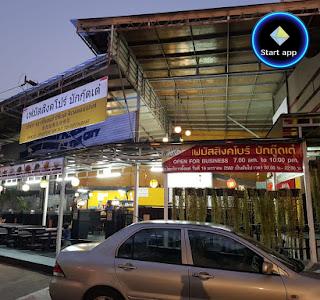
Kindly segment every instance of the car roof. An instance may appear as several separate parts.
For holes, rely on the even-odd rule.
[[[164,220],[152,220],[148,221],[142,221],[138,223],[134,223],[138,225],[140,224],[143,225],[151,224],[164,225],[174,225],[183,227],[188,226],[197,226],[201,227],[221,230],[229,232],[233,232],[233,230],[229,227],[223,225],[211,223],[202,222],[188,221],[182,221]]]

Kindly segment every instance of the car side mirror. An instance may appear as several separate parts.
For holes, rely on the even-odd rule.
[[[265,262],[267,261],[263,262],[262,269],[262,273],[268,275],[272,275],[273,273],[273,264],[269,262]]]

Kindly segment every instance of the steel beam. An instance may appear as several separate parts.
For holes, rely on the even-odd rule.
[[[221,125],[217,125],[209,126],[209,131],[216,131],[214,130],[220,131],[225,134],[224,126],[223,122]],[[259,126],[251,127],[250,130],[261,131],[265,131],[270,129],[272,127],[268,125],[266,126]],[[206,125],[193,125],[193,130],[204,130],[206,131],[208,126]],[[234,126],[229,125],[229,128],[228,133],[231,129],[231,131],[242,131],[243,133],[243,129],[238,126],[234,125]],[[213,133],[214,135],[214,132]]]
[[[52,79],[52,81],[44,82],[33,88],[20,93],[0,103],[0,107],[5,111],[12,111],[12,106],[16,107],[20,105],[28,106],[36,102],[41,99],[51,96],[58,92],[62,89],[64,91],[71,88],[75,84],[80,81],[88,77],[93,77],[102,72],[107,71],[108,66],[106,66],[107,56],[99,57],[89,65],[84,67],[84,69],[80,69],[71,74],[67,74],[63,76],[56,76],[56,79]],[[22,113],[20,110],[20,114]]]
[[[180,43],[196,41],[200,41],[225,38],[225,33],[217,32],[215,33],[193,35],[193,37],[189,36],[180,36],[172,38],[161,39],[161,44],[164,45]],[[159,45],[159,44],[158,40],[143,40],[141,41],[136,41],[128,42],[129,47],[134,48],[134,47],[138,47],[154,45]],[[231,33],[230,37],[232,38],[237,37],[242,37],[251,35],[252,31],[250,30],[245,30],[247,31],[235,32]]]
[[[257,138],[259,138],[261,137],[252,131],[247,127],[243,125],[239,122],[228,115],[227,114],[227,118],[231,120],[234,123],[242,128],[246,131],[251,134]],[[253,124],[256,125],[256,123]],[[247,125],[248,127],[248,124]]]
[[[230,50],[230,22],[227,22],[227,37],[226,35],[227,43],[226,63],[226,70],[225,91],[225,138],[227,137],[228,123],[229,103],[229,70]],[[231,16],[227,16],[228,21],[230,17]]]
[[[205,50],[197,51],[196,54],[192,51],[176,53],[167,53],[165,57],[164,58],[162,54],[146,55],[146,54],[136,56],[138,60],[142,63],[145,61],[150,61],[168,59],[177,59],[181,58],[182,59],[189,58],[194,57],[192,58],[201,57],[206,57],[214,55],[216,56],[219,55],[225,56],[227,52],[227,49],[223,48],[224,49],[219,49]],[[230,49],[230,54],[247,53],[253,54],[252,53],[252,48],[250,47],[240,47],[242,48],[238,48]]]
[[[202,121],[206,119],[202,118],[201,120],[199,119],[192,119],[189,121],[184,118],[177,118],[177,120],[179,123],[179,125],[186,125],[191,124],[195,126],[197,125],[201,125],[205,126],[206,125],[210,126],[217,125],[221,125],[222,127],[224,120],[220,119],[214,120],[215,119],[210,119],[207,121]],[[249,128],[251,126],[257,125],[262,126],[272,125],[272,122],[266,122],[262,120],[260,121],[253,121],[248,124]]]
[[[180,71],[198,69],[208,69],[225,67],[225,63],[221,63],[219,64],[200,64],[172,67],[170,67],[170,70],[175,71]],[[256,65],[260,63],[256,60],[252,61],[229,64],[230,67],[242,66],[247,65]],[[150,72],[165,71],[168,69],[166,68],[160,67],[162,68],[144,68],[145,73],[146,72]],[[195,52],[194,56],[196,56],[196,53],[198,52]]]
[[[233,110],[232,114],[233,116],[238,114],[245,115],[245,113],[243,109],[243,105],[241,105],[240,108],[234,109]],[[221,106],[219,107],[209,107],[208,106],[207,111],[213,112],[212,111],[220,112],[220,115],[223,109],[223,107]],[[201,108],[195,107],[191,107],[193,113],[194,112],[200,111],[203,112],[203,109]],[[168,108],[169,114],[172,110],[172,108],[171,107],[169,110]],[[249,115],[258,115],[253,113]],[[266,113],[267,112],[264,112],[264,116]],[[271,109],[272,109],[272,107],[268,108]],[[235,111],[238,111],[236,114]],[[212,115],[212,113],[209,114]]]
[[[271,70],[252,71],[240,72],[242,71],[236,72],[225,72],[216,74],[204,75],[192,75],[182,76],[162,77],[149,77],[149,82],[165,82],[174,80],[185,81],[191,80],[206,79],[210,79],[224,77],[227,75],[234,77],[241,76],[239,77],[252,76],[256,76],[257,74],[261,75],[266,74],[281,74],[285,71],[276,69],[273,70],[269,69]]]
[[[194,54],[196,57],[196,62],[197,66],[196,70],[196,74],[199,75],[200,63],[200,59],[198,55],[197,57],[197,52],[196,50],[194,37],[193,33],[192,26],[189,26],[190,30],[191,38],[192,38],[192,42]],[[205,118],[207,122],[208,119],[206,109],[206,103],[204,99],[203,86],[201,79],[199,79],[199,85],[202,98],[202,102],[204,110]]]
[[[204,98],[210,98],[208,99],[202,99],[201,96],[195,95],[190,96],[192,97],[183,97],[183,99],[197,102],[197,101],[212,102],[214,101],[215,105],[217,103],[221,103],[225,102],[225,99],[222,99],[222,98],[221,95],[204,95]],[[230,103],[234,102],[238,102],[249,103],[249,99],[230,99],[229,101]],[[171,97],[160,97],[161,101],[165,102],[174,101],[175,99],[175,97],[173,96]],[[272,103],[272,99],[270,98],[264,99],[254,99],[255,101],[260,102],[268,102]],[[220,99],[213,99],[216,97],[221,97]]]
[[[205,93],[201,94],[201,97],[222,97],[226,94]],[[184,94],[182,97],[180,94],[180,99],[189,99],[198,98],[199,96],[200,95],[192,94]],[[250,96],[253,94],[251,93],[229,93],[229,95],[230,97],[235,96]],[[273,93],[272,91],[268,92],[258,92],[254,93],[254,97],[256,95],[271,95],[270,99],[268,100],[272,101],[272,97]],[[175,95],[169,94],[160,94],[161,100],[163,96],[164,98],[164,100],[169,98],[175,98]],[[204,90],[204,88],[199,89],[202,90]],[[245,100],[249,101],[251,100],[247,99]],[[193,90],[191,87],[190,90]]]
[[[114,41],[110,50],[111,51],[112,59],[116,62],[126,78],[135,89],[140,95],[141,103],[147,107],[150,111],[153,116],[165,133],[167,130],[169,122],[165,109],[153,89],[151,85],[147,79],[142,68],[139,64],[135,56],[128,46],[125,40],[115,31],[113,38]]]
[[[179,91],[193,90],[206,89],[204,90],[209,89],[223,88],[226,86],[224,85],[205,85],[202,87],[195,86],[185,87],[177,87],[176,90]],[[278,84],[278,82],[264,82],[260,83],[257,83],[257,86],[277,86]],[[159,88],[154,88],[154,91],[158,92],[167,91],[172,91],[173,88],[171,87],[160,87],[162,88],[157,87]],[[244,84],[229,84],[229,87],[247,87],[251,85],[253,85],[253,83],[246,83]]]

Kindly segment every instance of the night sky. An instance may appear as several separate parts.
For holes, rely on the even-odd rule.
[[[116,16],[149,13],[187,10],[239,5],[239,0],[203,0],[199,1],[189,0],[120,0],[116,1],[100,0],[57,0],[53,1],[37,0],[2,0],[0,6],[0,22],[1,26],[0,61],[1,78],[0,85],[0,101],[21,91],[20,87],[9,92],[1,93],[22,83],[25,74],[32,80],[40,82],[84,61],[94,55],[85,45],[76,34],[75,28],[69,20],[82,18]],[[241,5],[271,2],[280,2],[266,0],[262,1],[242,0]]]

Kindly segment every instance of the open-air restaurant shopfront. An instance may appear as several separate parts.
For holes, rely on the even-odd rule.
[[[70,153],[64,157],[29,161],[13,166],[0,167],[1,193],[1,247],[33,250],[39,253],[59,252],[62,247],[75,243],[98,241],[136,220],[160,219],[187,220],[225,224],[262,242],[266,245],[293,257],[305,260],[317,261],[316,251],[319,227],[314,225],[319,223],[319,206],[316,193],[319,180],[319,166],[313,165],[310,170],[306,150],[306,143],[300,140],[248,140],[244,141],[225,141],[194,144],[130,144],[136,151],[134,158],[130,161],[121,156],[121,150],[127,144],[118,144],[120,154],[112,161],[105,156],[83,169],[76,155]],[[148,159],[137,159],[142,148],[153,154],[147,155]]]
[[[140,220],[159,219],[187,220],[225,224],[262,242],[266,245],[293,257],[313,262],[317,261],[317,242],[319,235],[320,210],[319,191],[319,164],[317,160],[309,164],[306,141],[290,139],[269,139],[210,141],[193,143],[187,142],[171,143],[139,142],[139,104],[135,111],[108,110],[108,78],[105,77],[27,107],[23,110],[19,149],[21,162],[0,167],[0,234],[1,252],[12,248],[32,250],[54,256],[61,248],[74,243],[100,241],[123,227]]]

